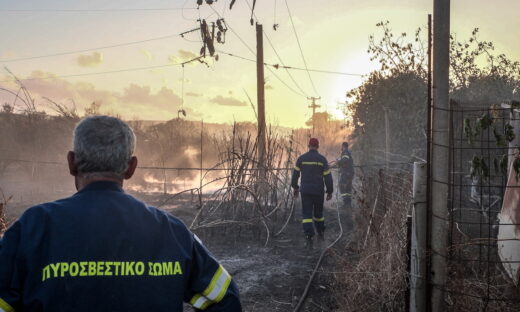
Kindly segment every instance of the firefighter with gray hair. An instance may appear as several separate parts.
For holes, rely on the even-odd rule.
[[[7,231],[0,242],[0,312],[37,311],[183,311],[183,301],[191,304],[196,310],[217,311],[242,311],[237,287],[228,272],[212,255],[195,235],[177,218],[159,209],[149,206],[123,191],[123,181],[132,178],[138,162],[134,153],[136,138],[131,128],[120,119],[107,116],[93,116],[82,120],[74,129],[73,150],[67,153],[69,173],[74,177],[77,193],[67,198],[29,208]]]

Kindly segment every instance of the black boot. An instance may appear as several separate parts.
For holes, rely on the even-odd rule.
[[[305,247],[308,249],[312,249],[313,247],[313,236],[311,235],[306,235],[305,238]]]

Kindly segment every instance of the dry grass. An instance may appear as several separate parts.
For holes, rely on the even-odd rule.
[[[12,198],[12,196],[6,197],[2,189],[0,187],[0,196],[1,194],[0,203],[0,237],[1,237],[6,229],[7,229],[8,223],[6,215],[6,208],[8,203]]]
[[[350,247],[350,251],[354,251],[357,262],[337,252],[335,256],[340,268],[340,273],[335,274],[336,297],[338,306],[343,307],[337,311],[405,311],[407,280],[407,269],[406,238],[407,234],[406,221],[407,210],[411,203],[411,178],[409,174],[395,170],[384,171],[380,170],[377,176],[366,174],[361,177],[357,192],[358,212],[355,216],[357,227],[356,231],[357,247]]]
[[[520,302],[520,288],[516,287],[509,278],[505,277],[500,263],[496,262],[499,259],[494,255],[487,260],[487,248],[490,248],[490,255],[496,242],[493,240],[486,239],[453,246],[450,249],[451,258],[448,263],[448,270],[449,274],[446,289],[447,287],[446,299],[448,308],[452,311],[472,311],[507,312],[518,311],[518,305]],[[473,259],[478,258],[478,252],[474,252],[481,247],[484,255],[480,261],[463,261],[460,259]]]
[[[281,138],[273,131],[268,131],[267,142],[267,152],[263,166],[258,162],[256,135],[251,133],[238,133],[235,125],[231,135],[225,139],[224,144],[219,144],[218,154],[220,159],[214,169],[221,170],[221,176],[213,179],[214,182],[223,181],[223,185],[204,199],[194,220],[191,225],[192,230],[202,230],[211,232],[213,228],[221,228],[225,233],[230,234],[238,240],[242,234],[249,235],[252,229],[255,238],[264,238],[266,244],[271,236],[280,231],[275,226],[280,220],[289,219],[293,203],[289,181],[292,170],[279,168],[291,168],[294,156],[291,137],[287,138]]]

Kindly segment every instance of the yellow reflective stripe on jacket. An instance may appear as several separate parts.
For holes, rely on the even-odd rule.
[[[304,219],[303,218],[302,223],[312,223],[313,221],[313,219]]]
[[[343,155],[342,158],[346,158],[348,159],[351,158],[347,155]]]
[[[297,165],[296,167],[295,165],[294,170],[298,171],[302,171],[301,170]]]
[[[324,222],[325,218],[323,217],[319,218],[313,217],[313,220],[319,222]]]
[[[321,162],[302,162],[302,165],[316,165],[323,166],[325,165]]]
[[[323,172],[324,177],[325,176],[331,173],[331,171],[329,170],[327,170]]]
[[[201,310],[204,310],[213,302],[204,296],[199,294],[197,294],[190,300],[190,304],[194,307]]]
[[[214,275],[208,287],[204,290],[202,294],[207,298],[214,302],[218,302],[221,301],[225,294],[231,281],[231,277],[227,271],[220,265],[217,271]]]
[[[1,298],[0,299],[0,312],[14,312],[15,310],[15,309],[11,307],[8,303]]]

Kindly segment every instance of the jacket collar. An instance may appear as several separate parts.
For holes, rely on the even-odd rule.
[[[97,181],[89,184],[81,190],[77,192],[80,193],[91,191],[104,190],[105,190],[121,192],[124,192],[122,188],[118,183],[110,181]]]

